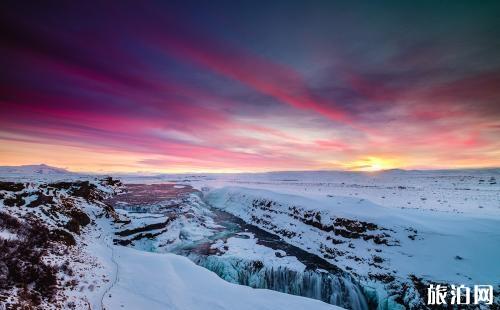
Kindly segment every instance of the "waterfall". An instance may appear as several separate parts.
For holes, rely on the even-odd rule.
[[[290,294],[302,296],[320,300],[335,305],[348,309],[357,310],[368,310],[368,303],[360,286],[348,273],[342,272],[331,273],[326,271],[312,270],[299,271],[280,266],[274,268],[265,266],[261,261],[252,261],[229,257],[219,256],[208,256],[192,254],[188,256],[196,263],[214,272],[227,281],[256,288],[268,289]]]

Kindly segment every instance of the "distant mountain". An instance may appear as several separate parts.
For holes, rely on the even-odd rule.
[[[10,166],[0,166],[0,175],[57,175],[74,174],[66,169],[54,167],[44,164],[37,165],[32,165]]]

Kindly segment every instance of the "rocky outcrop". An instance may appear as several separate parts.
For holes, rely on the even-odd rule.
[[[77,279],[73,277],[69,253],[78,251],[77,247],[81,239],[80,235],[85,227],[89,226],[97,216],[116,217],[116,213],[113,208],[102,201],[120,190],[121,182],[110,178],[99,180],[49,183],[28,183],[0,182],[0,243],[0,304],[6,305],[8,309],[33,309],[44,308],[46,304],[64,309],[61,289],[77,285]]]

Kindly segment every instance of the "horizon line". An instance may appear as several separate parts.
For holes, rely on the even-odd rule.
[[[11,165],[0,165],[0,168],[17,168],[33,166],[43,166],[49,168],[63,170],[69,173],[86,175],[84,174],[93,175],[105,175],[109,174],[118,175],[134,175],[143,176],[166,175],[181,175],[204,174],[255,174],[278,173],[294,173],[317,172],[333,172],[356,173],[374,174],[395,171],[413,172],[420,171],[455,171],[478,170],[495,170],[500,169],[498,166],[484,167],[467,167],[459,168],[461,167],[439,168],[394,168],[374,170],[359,170],[337,169],[286,170],[251,171],[228,172],[198,171],[171,172],[151,171],[137,171],[131,172],[109,171],[75,171],[65,167],[59,167],[41,163],[39,164]]]

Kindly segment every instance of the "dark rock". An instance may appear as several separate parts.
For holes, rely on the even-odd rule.
[[[20,288],[19,298],[21,303],[35,305],[39,305],[42,299],[50,300],[55,294],[57,290],[56,268],[44,262],[43,257],[50,245],[49,233],[47,228],[36,221],[20,221],[14,217],[4,212],[0,212],[0,226],[12,230],[16,228],[15,232],[20,238],[13,240],[0,240],[0,270],[2,270],[2,275],[0,278],[0,288],[11,288],[16,287]]]
[[[132,240],[115,239],[113,239],[113,243],[116,245],[127,246],[132,243]]]
[[[15,194],[15,196],[13,197],[4,199],[4,204],[7,206],[13,207],[14,206],[20,207],[24,205],[26,200],[22,199],[28,195],[27,193],[23,193],[21,194]]]
[[[116,180],[111,177],[105,177],[101,182],[101,184],[105,185],[118,186],[122,185],[122,182],[120,180],[116,179]]]
[[[90,224],[90,219],[88,215],[82,211],[78,210],[79,209],[74,209],[69,212],[69,214],[72,218],[78,225],[83,227],[89,224]]]
[[[255,261],[253,261],[252,264],[253,269],[257,271],[261,270],[264,266],[263,262],[259,260]]]
[[[395,277],[389,274],[375,274],[369,273],[369,277],[370,279],[374,279],[380,281],[384,283],[389,283],[394,281],[395,279]]]
[[[72,218],[66,223],[64,227],[71,232],[78,234],[80,234],[80,226],[78,222],[74,219]]]
[[[37,198],[28,204],[27,207],[34,208],[32,207],[37,207],[41,205],[45,205],[52,204],[53,202],[53,197],[51,196],[47,196],[40,192],[38,193],[37,194]]]
[[[7,182],[0,182],[0,190],[15,192],[22,191],[25,187],[23,183]]]
[[[330,240],[331,240],[332,243],[336,245],[345,243],[344,241],[336,239],[330,236],[326,236],[328,237],[325,239]]]
[[[276,257],[281,258],[286,256],[286,254],[281,253],[283,252],[276,251],[275,254]]]
[[[176,217],[170,217],[164,222],[157,223],[151,224],[133,229],[128,229],[118,232],[114,233],[117,235],[123,237],[132,235],[141,232],[149,231],[153,230],[162,229],[169,225],[169,223],[173,221]]]
[[[72,234],[64,230],[60,229],[55,229],[50,232],[50,239],[55,242],[60,242],[68,246],[72,246],[76,245],[76,243],[75,239]]]

